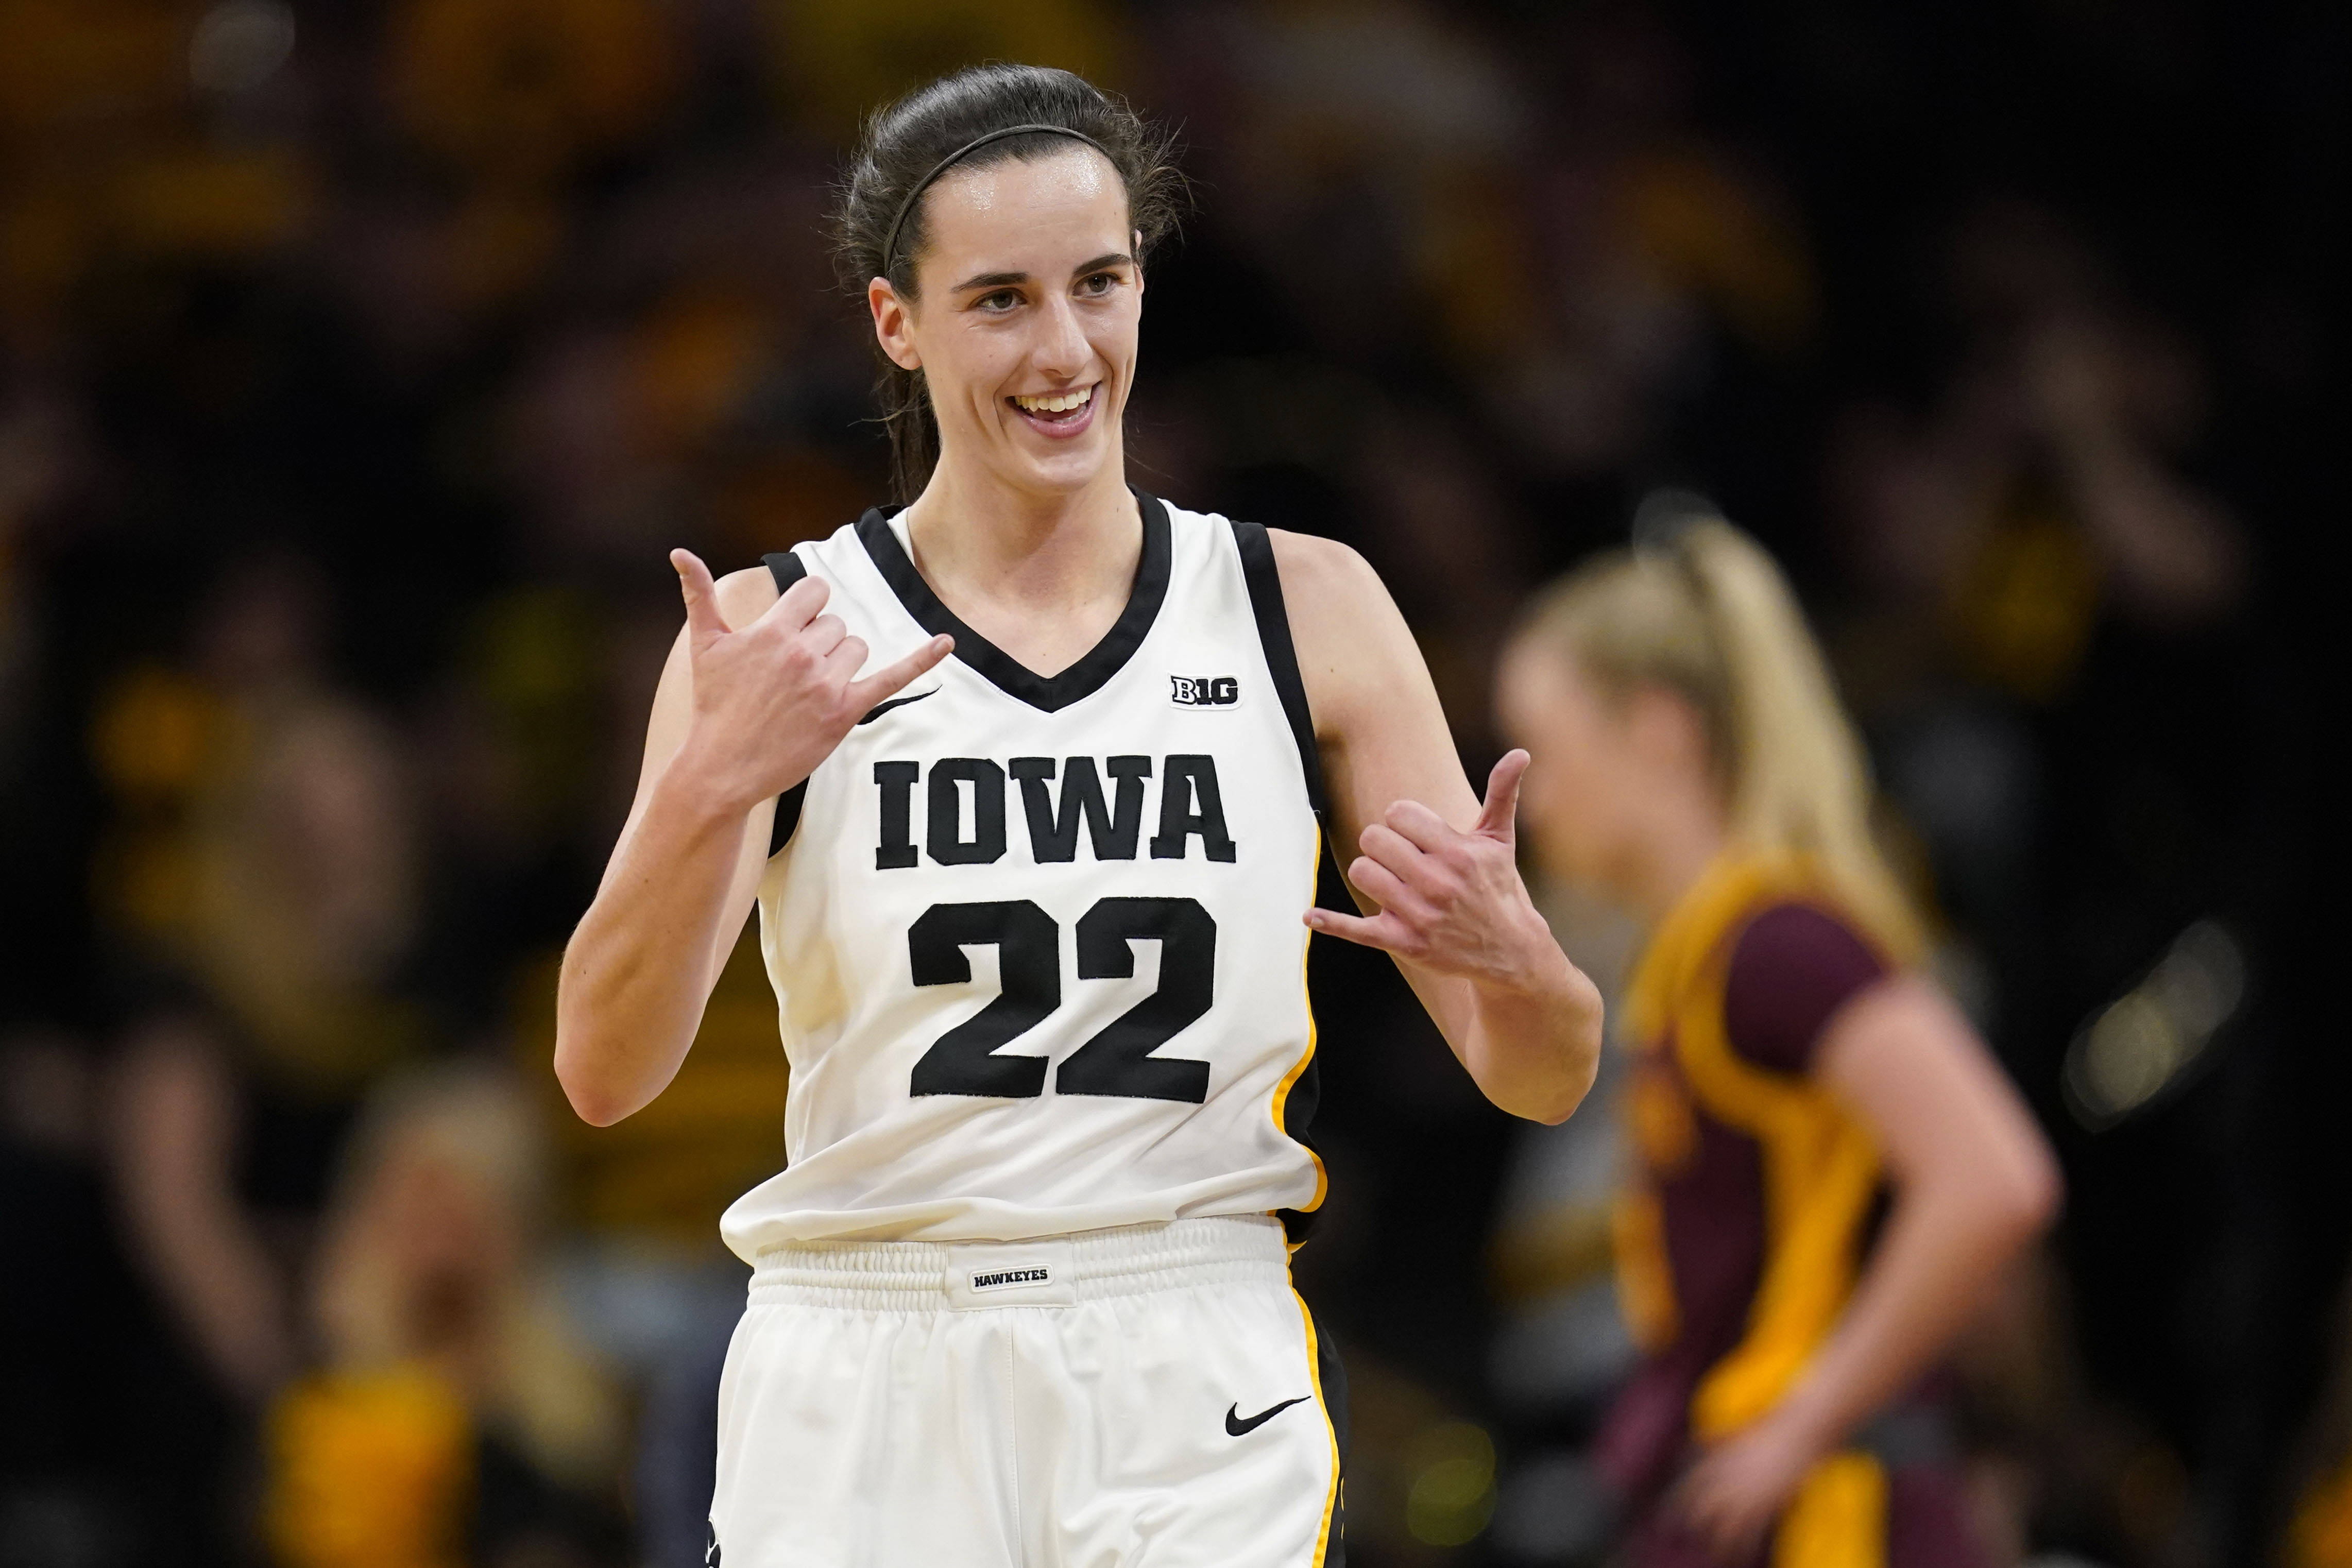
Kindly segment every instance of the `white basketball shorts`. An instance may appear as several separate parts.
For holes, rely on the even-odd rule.
[[[1345,1388],[1290,1280],[1282,1228],[1269,1217],[1221,1215],[1006,1244],[890,1242],[794,1246],[761,1254],[722,1378],[711,1563],[732,1568],[1334,1568],[1343,1563],[1339,1493]]]

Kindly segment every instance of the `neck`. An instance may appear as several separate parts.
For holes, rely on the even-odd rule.
[[[1621,870],[1621,888],[1628,901],[1654,926],[1664,919],[1698,882],[1725,848],[1727,837],[1722,811],[1708,790],[1663,794],[1653,798],[1652,819],[1639,847],[1629,854]]]
[[[1111,594],[1123,603],[1140,552],[1137,504],[1126,487],[1122,464],[1113,459],[1089,484],[1075,491],[1028,492],[967,472],[945,456],[906,518],[917,565],[943,597],[995,601],[1039,610],[1073,609]]]

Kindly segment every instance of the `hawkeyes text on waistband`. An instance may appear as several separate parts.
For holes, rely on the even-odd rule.
[[[752,1306],[793,1304],[875,1310],[970,1310],[1003,1306],[1049,1306],[1218,1282],[1287,1283],[1287,1252],[1280,1225],[1266,1215],[1205,1216],[1014,1242],[876,1242],[787,1246],[761,1253],[749,1291]]]

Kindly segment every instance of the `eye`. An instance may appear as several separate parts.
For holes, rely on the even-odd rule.
[[[982,295],[973,301],[974,309],[996,312],[1009,311],[1018,307],[1022,299],[1017,291],[1010,289],[1003,289]]]
[[[1100,297],[1112,292],[1121,281],[1119,275],[1112,271],[1104,271],[1089,275],[1078,282],[1078,293],[1087,297]]]

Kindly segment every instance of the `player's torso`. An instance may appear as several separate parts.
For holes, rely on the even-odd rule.
[[[1878,1190],[1880,1169],[1871,1140],[1833,1092],[1805,1076],[1773,1071],[1743,1058],[1729,1045],[1725,1005],[1727,968],[1741,931],[1763,910],[1823,896],[1801,867],[1726,859],[1664,921],[1635,973],[1627,1011],[1636,1038],[1634,1068],[1622,1102],[1638,1163],[1619,1226],[1621,1276],[1635,1280],[1629,1303],[1637,1338],[1692,1375],[1692,1428],[1708,1438],[1753,1419],[1780,1396],[1833,1324],[1851,1292]]]
[[[786,1171],[735,1205],[725,1229],[740,1253],[778,1242],[846,1236],[1003,1239],[1196,1215],[1310,1207],[1320,1195],[1320,1169],[1283,1124],[1313,1046],[1304,985],[1305,926],[1319,847],[1308,767],[1280,686],[1297,689],[1285,629],[1269,658],[1251,584],[1272,575],[1260,532],[1253,574],[1233,525],[1144,500],[1146,545],[1132,602],[1100,646],[1059,677],[1040,680],[954,623],[914,573],[900,537],[877,514],[797,553],[878,668],[943,628],[958,637],[958,653],[867,716],[807,782],[790,836],[761,888],[762,937],[793,1068]]]

